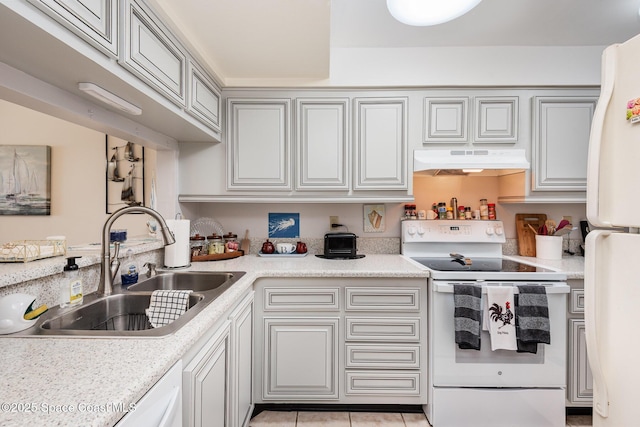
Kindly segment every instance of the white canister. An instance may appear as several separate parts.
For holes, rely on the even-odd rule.
[[[536,235],[536,257],[541,259],[556,260],[560,260],[562,257],[562,236]]]

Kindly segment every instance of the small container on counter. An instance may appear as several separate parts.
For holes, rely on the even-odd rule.
[[[225,248],[222,237],[216,234],[212,234],[214,235],[208,237],[208,249],[207,253],[210,255],[217,254],[223,254]]]
[[[67,257],[67,264],[63,269],[63,273],[64,277],[60,286],[59,303],[60,307],[64,308],[68,306],[74,306],[83,303],[83,286],[82,281],[79,276],[78,266],[75,262],[76,259],[82,257],[76,256],[76,257]]]
[[[234,252],[238,250],[239,249],[239,245],[237,239],[237,235],[230,232],[223,236],[224,238],[224,248],[225,252]]]
[[[467,206],[466,208],[465,206],[465,220],[469,220],[473,219],[472,210],[471,212],[471,207]]]
[[[463,220],[466,219],[465,207],[463,206],[459,206],[458,209],[458,215],[457,219]]]
[[[451,220],[455,219],[454,218],[453,212],[453,208],[450,206],[448,206],[446,212],[446,219]]]
[[[207,249],[205,249],[204,245],[205,237],[198,234],[194,236],[190,237],[190,244],[191,256],[198,256],[206,254]]]
[[[452,209],[452,218],[446,218],[449,219],[458,219],[458,212],[459,214],[458,207],[458,202],[456,197],[452,197],[450,202],[450,206]]]
[[[447,219],[447,208],[445,203],[444,202],[440,202],[438,205],[438,219]]]

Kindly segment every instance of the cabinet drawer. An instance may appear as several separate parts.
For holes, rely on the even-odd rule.
[[[309,289],[289,288],[264,288],[264,311],[335,311],[339,310],[339,288],[313,288]]]
[[[420,335],[420,318],[362,318],[346,317],[346,340],[351,341],[372,341],[395,342],[418,342]]]
[[[346,310],[361,311],[368,311],[372,310],[379,311],[391,311],[416,312],[420,310],[419,297],[420,289],[376,288],[348,288],[346,290]]]
[[[420,393],[420,376],[419,372],[401,372],[393,371],[389,372],[379,371],[346,371],[345,394],[350,395],[371,395],[378,394],[382,395],[407,396],[418,396]]]
[[[346,344],[346,368],[392,369],[420,369],[420,345],[388,345],[380,344],[374,345],[352,344]]]
[[[584,300],[584,289],[572,289],[570,295],[570,313],[575,314],[580,313],[584,313],[584,307],[585,309]]]

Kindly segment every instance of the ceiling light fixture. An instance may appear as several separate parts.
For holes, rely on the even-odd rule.
[[[124,112],[134,115],[142,115],[142,109],[136,106],[93,83],[84,83],[82,82],[78,84],[78,88],[82,91],[103,102]]]
[[[450,21],[468,12],[480,3],[481,0],[387,0],[387,7],[392,16],[397,20],[405,24],[415,26],[428,26],[435,25]]]

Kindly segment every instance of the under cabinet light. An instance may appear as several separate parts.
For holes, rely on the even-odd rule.
[[[483,172],[484,169],[476,168],[473,168],[469,169],[463,169],[461,170],[465,173],[478,173]]]
[[[78,84],[78,88],[89,95],[103,102],[124,112],[134,115],[142,115],[142,109],[134,105],[112,93],[95,84],[82,82]]]

